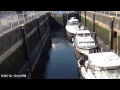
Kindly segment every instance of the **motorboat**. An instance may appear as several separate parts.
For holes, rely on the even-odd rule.
[[[93,39],[92,34],[94,34],[89,32],[91,31],[87,30],[79,30],[81,31],[77,31],[75,37],[72,38],[74,48],[80,53],[83,54],[94,53],[95,50],[97,46],[96,41]]]
[[[86,60],[84,59],[85,61],[84,66],[80,65],[80,60],[78,60],[78,68],[80,76],[80,78],[85,79],[120,79],[120,57],[116,54],[113,52],[99,52],[97,53],[93,53],[87,54],[87,56]]]
[[[83,30],[84,28],[82,24],[80,23],[78,19],[75,18],[77,17],[71,17],[67,22],[67,24],[65,28],[66,30],[66,32],[70,39],[71,38],[72,40],[72,36],[73,38],[76,33],[76,31]]]

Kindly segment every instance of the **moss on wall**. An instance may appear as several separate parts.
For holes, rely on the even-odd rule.
[[[98,25],[96,25],[96,31],[98,36],[103,40],[106,45],[109,45],[109,31],[103,27],[102,27]]]
[[[81,16],[81,21],[83,25],[84,23],[84,18],[85,17]]]
[[[120,36],[118,36],[118,53],[120,56]]]
[[[55,20],[63,27],[64,26],[63,21],[63,15],[59,16],[55,16]]]
[[[33,49],[34,49],[36,45],[36,41],[35,32],[27,39],[28,41],[29,52],[31,53]]]
[[[109,31],[103,27],[102,27],[97,24],[95,24],[95,27],[97,35],[104,41],[106,45],[109,45]],[[89,30],[92,31],[93,29],[93,25],[92,21],[91,21],[87,19],[86,18],[86,23]],[[85,17],[81,16],[81,20],[84,25],[84,18]]]

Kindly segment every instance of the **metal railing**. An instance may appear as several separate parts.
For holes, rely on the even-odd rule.
[[[76,11],[49,11],[53,14],[65,14],[74,12]]]
[[[113,16],[120,17],[120,11],[96,11],[94,12],[99,13],[111,16],[112,15]],[[92,12],[93,12],[93,11],[92,10]]]
[[[19,27],[21,24],[24,24],[33,20],[38,17],[40,17],[40,16],[45,14],[46,13],[48,12],[46,11],[22,11],[24,12],[20,14],[14,13],[10,14],[12,13],[10,13],[7,15],[0,18],[0,34],[3,34],[5,31],[12,30]]]
[[[120,11],[94,11],[97,13],[106,14],[107,15],[111,15],[115,16],[120,17]],[[51,13],[56,14],[63,14],[67,13],[76,12],[74,11],[51,11]],[[95,12],[93,11],[85,11],[88,12]]]

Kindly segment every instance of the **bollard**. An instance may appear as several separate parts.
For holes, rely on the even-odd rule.
[[[110,45],[109,51],[113,50],[113,31],[114,23],[114,19],[115,17],[114,16],[110,16],[111,20],[110,30],[111,28],[110,33],[110,38],[109,47]]]
[[[93,14],[93,27],[94,39],[97,44],[96,34],[95,25],[95,11]]]
[[[93,14],[93,32],[95,32],[95,11]]]
[[[30,65],[28,69],[29,69],[30,73],[32,72],[32,67],[31,69],[32,65],[30,61],[30,55],[28,45],[27,36],[26,32],[24,28],[24,24],[23,24],[21,25],[20,25],[23,37],[23,43],[25,52],[27,59],[26,61],[29,62],[29,66]]]
[[[17,14],[18,26],[20,25],[19,19],[19,16]]]
[[[24,24],[20,25],[21,28],[24,41],[25,48],[26,50],[25,49],[27,56],[27,60],[29,60],[29,51],[28,47],[27,36],[26,32],[24,28]]]
[[[81,22],[81,11],[79,11],[79,15],[80,15],[79,21]]]
[[[85,17],[84,22],[85,26],[84,29],[86,26],[86,10],[85,13]]]

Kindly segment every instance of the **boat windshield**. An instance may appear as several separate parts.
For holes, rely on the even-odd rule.
[[[101,67],[102,72],[104,70],[113,70],[120,69],[120,66],[115,66],[111,67]]]
[[[85,37],[91,36],[91,34],[90,33],[86,33],[84,34],[77,34],[78,36]]]
[[[93,41],[89,42],[91,41],[87,41],[85,42],[80,42],[78,43],[90,44],[95,44],[95,42]]]
[[[101,67],[101,71],[105,72],[109,74],[115,74],[113,73],[120,74],[120,66],[115,66],[113,67]]]
[[[70,21],[69,23],[68,21],[67,25],[71,25]]]
[[[73,21],[72,20],[71,25],[79,25],[79,21]]]
[[[85,36],[85,37],[90,36],[92,35],[90,33],[86,33]]]

